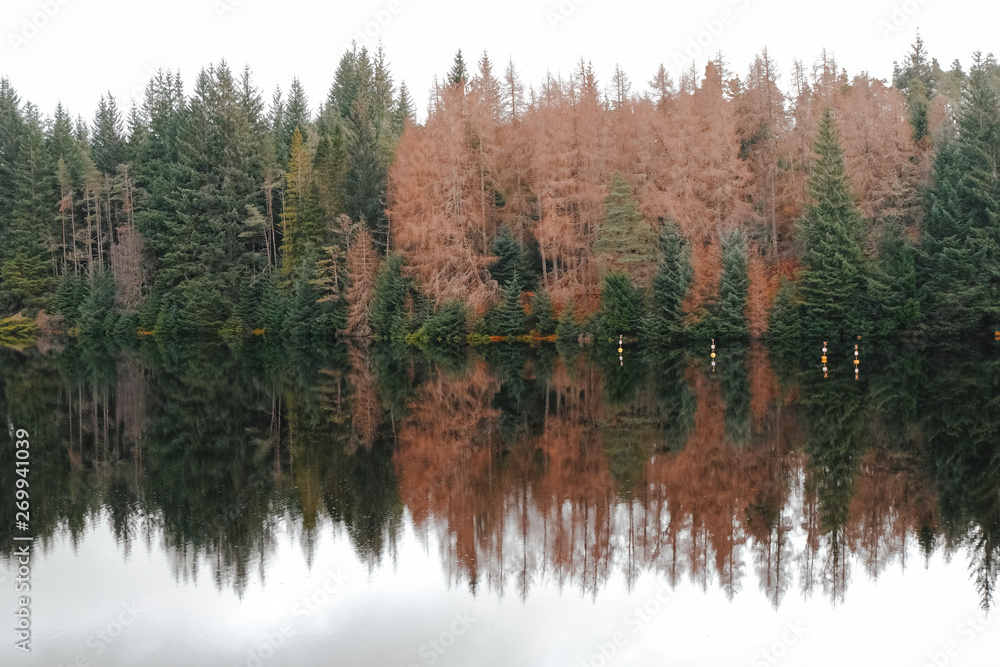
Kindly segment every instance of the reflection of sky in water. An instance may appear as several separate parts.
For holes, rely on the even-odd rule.
[[[967,554],[935,552],[926,566],[915,539],[908,544],[905,569],[896,561],[873,580],[852,557],[846,600],[836,606],[820,590],[805,598],[794,581],[777,612],[751,573],[730,602],[717,582],[706,587],[684,576],[672,591],[661,574],[643,572],[628,592],[622,569],[617,567],[594,597],[569,581],[562,587],[543,571],[537,574],[525,601],[510,584],[502,595],[482,589],[474,599],[465,584],[449,585],[442,564],[441,526],[434,520],[416,532],[407,513],[394,555],[372,569],[358,556],[344,533],[325,520],[314,535],[311,568],[307,563],[299,525],[280,522],[272,551],[252,574],[241,599],[228,584],[216,585],[209,561],[181,563],[175,549],[164,549],[160,531],[133,543],[131,554],[125,557],[104,520],[87,532],[75,548],[63,537],[36,558],[33,570],[33,653],[4,658],[4,664],[66,666],[83,656],[93,666],[174,665],[257,665],[250,652],[271,641],[282,645],[263,665],[400,665],[510,665],[602,665],[601,650],[614,654],[609,664],[706,665],[842,665],[923,665],[954,642],[948,665],[991,665],[1000,647],[994,616],[979,633],[962,624],[979,614],[979,598],[969,579]],[[125,604],[139,608],[139,617],[102,651],[96,632],[113,627]],[[806,534],[798,529],[792,532],[793,551],[800,552]],[[314,612],[302,604],[312,596]],[[336,591],[324,600],[323,587]]]

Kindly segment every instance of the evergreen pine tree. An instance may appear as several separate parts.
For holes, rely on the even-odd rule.
[[[531,303],[533,327],[541,336],[549,336],[556,333],[557,323],[551,298],[547,292],[543,291],[539,291],[535,295]]]
[[[197,78],[193,96],[185,106],[179,79],[161,76],[153,81],[148,98],[151,131],[150,158],[142,177],[150,194],[150,205],[137,222],[159,264],[152,295],[160,300],[161,309],[178,308],[177,324],[203,334],[216,334],[238,299],[240,277],[264,269],[263,241],[258,233],[247,234],[247,205],[262,207],[263,156],[261,107],[259,96],[246,77],[237,82],[225,62],[202,71]]]
[[[596,239],[593,244],[593,251],[598,257],[607,272],[625,272],[634,278],[655,261],[655,236],[653,230],[644,219],[633,196],[631,187],[620,173],[614,173],[609,192],[604,201],[605,216],[597,230]]]
[[[800,232],[805,248],[802,257],[803,268],[799,282],[799,293],[803,302],[803,331],[806,336],[820,339],[856,333],[862,288],[865,273],[861,245],[863,226],[861,214],[852,195],[841,148],[831,111],[828,107],[822,118],[814,151],[819,155],[813,164],[809,185],[809,191],[813,201],[800,223]]]
[[[495,333],[509,338],[525,334],[527,322],[521,300],[520,280],[516,277],[504,288],[501,301],[496,312],[495,325]]]
[[[918,260],[924,298],[923,308],[931,332],[951,336],[1000,326],[1000,201],[1000,110],[998,103],[995,63],[978,55],[968,77],[959,116],[960,135],[957,140],[942,140],[935,155],[933,185],[928,192],[923,241]]]
[[[461,49],[459,49],[454,59],[452,67],[447,76],[447,81],[449,85],[456,87],[462,86],[463,90],[468,81],[468,70]]]
[[[371,329],[373,337],[377,340],[388,340],[402,337],[406,332],[406,301],[409,290],[409,284],[402,272],[403,260],[401,256],[393,254],[386,257],[377,274],[371,308]]]
[[[16,168],[19,138],[21,134],[22,121],[19,98],[7,79],[0,77],[0,245],[4,242],[6,229],[13,211],[16,189]]]
[[[329,134],[322,136],[318,143],[313,165],[313,174],[317,186],[319,201],[328,229],[334,228],[336,219],[345,212],[346,204],[345,182],[347,173],[347,143],[342,123],[337,123]],[[337,230],[342,234],[348,230]],[[338,242],[343,243],[345,239],[338,239]]]
[[[384,247],[386,231],[384,208],[388,169],[379,138],[380,119],[373,112],[372,105],[364,96],[356,100],[347,122],[349,130],[346,211],[352,220],[364,220]]]
[[[621,335],[633,335],[639,331],[642,313],[642,296],[628,276],[622,273],[609,273],[604,279],[601,294],[602,308],[597,317],[597,334],[602,337],[612,338]]]
[[[667,219],[662,222],[660,242],[661,258],[659,267],[653,278],[649,311],[644,321],[644,336],[655,344],[664,344],[683,330],[683,303],[687,295],[693,275],[693,270],[690,259],[690,248],[673,219]]]
[[[745,312],[749,285],[747,257],[747,241],[744,233],[734,230],[725,235],[722,241],[722,274],[718,306],[717,329],[720,340],[737,340],[746,338],[748,334]]]
[[[795,284],[783,276],[779,283],[779,287],[770,313],[767,334],[767,340],[772,343],[780,345],[791,345],[797,343],[802,335],[800,308],[795,299]]]
[[[4,296],[4,308],[10,310],[28,309],[32,311],[45,307],[55,287],[50,254],[48,248],[56,218],[54,202],[58,201],[53,162],[45,145],[40,116],[34,106],[26,105],[23,117],[23,128],[19,143],[15,173],[15,195],[10,224],[4,235],[3,246],[0,250],[0,291]]]
[[[902,66],[895,64],[892,84],[906,96],[909,121],[913,128],[914,141],[921,141],[928,133],[930,102],[936,92],[933,71],[938,66],[936,62],[929,62],[921,35],[917,34],[915,41]]]
[[[404,81],[400,85],[398,96],[393,109],[392,117],[393,131],[397,136],[401,136],[404,130],[407,121],[413,119],[415,114],[415,104]]]
[[[574,308],[571,303],[564,311],[558,322],[556,329],[557,340],[562,346],[575,345],[581,333],[581,330],[575,318]]]
[[[111,174],[116,173],[119,164],[125,161],[124,154],[123,121],[114,98],[109,92],[107,96],[102,95],[99,101],[93,124],[93,136],[91,142],[91,156],[98,170],[102,173]]]
[[[526,265],[524,254],[520,245],[513,233],[507,225],[503,225],[491,245],[491,254],[496,255],[497,259],[487,267],[492,277],[502,289],[516,282],[523,285],[526,280],[528,271]]]
[[[299,271],[303,259],[321,245],[323,229],[316,199],[317,193],[314,188],[312,162],[305,146],[301,132],[296,128],[292,134],[291,154],[286,175],[285,207],[282,214],[281,273],[283,287],[291,287],[293,278]]]
[[[969,239],[973,253],[983,261],[977,265],[976,288],[981,295],[976,303],[978,320],[973,326],[972,331],[1000,331],[1000,68],[991,54],[985,57],[976,53],[970,70],[959,116],[959,145],[962,161],[962,178],[959,191],[966,219],[970,224]]]
[[[879,252],[878,261],[871,269],[866,279],[866,308],[862,316],[867,320],[861,327],[879,336],[889,336],[901,330],[914,330],[920,323],[922,317],[918,279],[916,267],[916,251],[902,236],[902,229],[890,228]]]

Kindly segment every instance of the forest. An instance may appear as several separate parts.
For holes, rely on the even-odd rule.
[[[124,111],[110,94],[102,97],[90,121],[59,105],[50,117],[20,97],[9,80],[0,79],[0,341],[16,345],[58,332],[93,341],[220,339],[236,345],[259,336],[308,345],[339,339],[404,341],[425,348],[517,340],[571,343],[624,337],[654,346],[701,340],[794,342],[864,336],[908,340],[983,339],[1000,330],[1000,69],[993,55],[974,54],[966,70],[957,59],[946,69],[928,54],[920,37],[895,65],[891,84],[862,72],[850,75],[825,51],[810,67],[797,60],[784,80],[765,48],[741,77],[719,55],[703,69],[670,74],[661,64],[646,85],[636,85],[619,66],[605,83],[583,59],[570,75],[549,75],[537,85],[524,85],[513,62],[497,66],[486,53],[472,63],[459,51],[445,76],[435,82],[422,123],[405,83],[396,84],[382,51],[355,47],[342,55],[326,98],[314,106],[298,80],[266,99],[248,68],[236,73],[224,61],[199,72],[189,92],[179,73],[161,71],[148,82],[143,101]]]

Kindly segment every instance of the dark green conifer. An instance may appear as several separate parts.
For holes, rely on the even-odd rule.
[[[747,243],[745,235],[734,230],[724,236],[722,243],[722,273],[718,306],[717,327],[718,337],[724,341],[745,339],[748,334],[745,312],[749,285],[747,258]]]
[[[690,248],[673,219],[663,220],[661,228],[660,244],[661,258],[659,267],[653,278],[649,312],[644,321],[644,336],[653,344],[664,344],[683,331],[683,303],[687,295],[693,275],[693,270],[690,259]]]
[[[609,193],[604,201],[604,217],[597,230],[596,239],[593,244],[593,251],[598,257],[604,269],[609,272],[625,272],[632,276],[645,265],[653,264],[656,258],[655,234],[643,217],[633,196],[631,187],[620,173],[615,173],[610,186]]]
[[[531,304],[532,312],[533,328],[543,336],[548,336],[556,333],[557,323],[554,312],[552,301],[547,292],[540,291],[535,294]]]
[[[803,303],[803,333],[813,338],[830,338],[835,336],[856,334],[865,270],[861,247],[863,220],[850,189],[849,179],[845,169],[843,155],[831,110],[827,108],[821,120],[815,148],[818,157],[813,164],[809,185],[809,191],[813,201],[800,223],[799,229],[805,249],[802,255],[803,268],[797,290]]]

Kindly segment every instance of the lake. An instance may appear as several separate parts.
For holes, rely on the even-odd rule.
[[[832,342],[825,373],[819,345],[786,352],[720,345],[713,366],[708,347],[653,353],[606,343],[582,352],[496,343],[469,353],[354,347],[298,352],[257,345],[234,351],[222,345],[146,346],[129,352],[66,344],[22,351],[0,349],[0,499],[0,583],[4,608],[2,665],[66,666],[489,665],[935,665],[994,665],[1000,646],[994,599],[1000,555],[1000,346],[945,350],[870,347],[853,342]],[[20,610],[29,617],[30,653],[15,649]],[[17,559],[27,544],[31,556],[26,577]],[[28,490],[30,521],[15,516]]]

